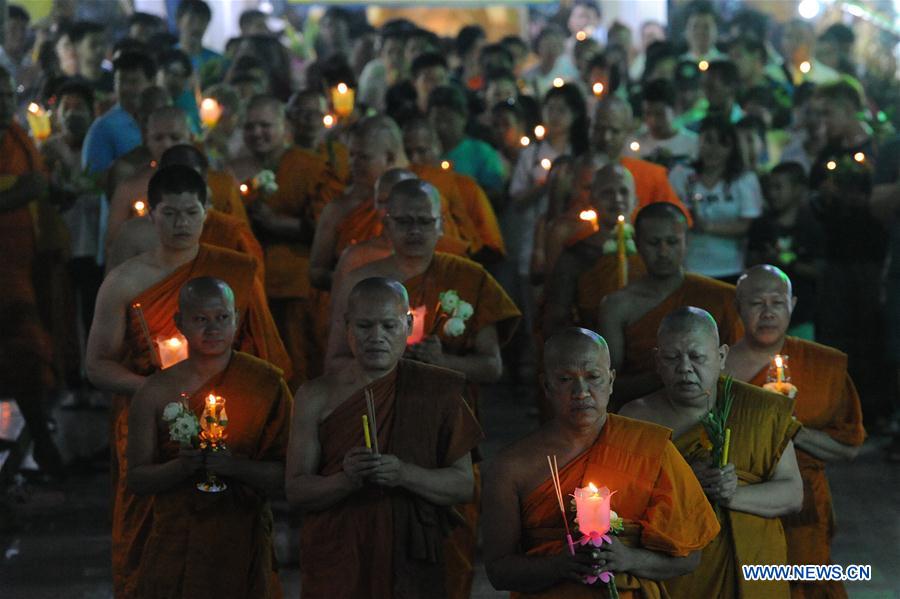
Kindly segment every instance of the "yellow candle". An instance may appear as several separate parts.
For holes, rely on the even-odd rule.
[[[620,289],[628,284],[628,273],[627,252],[625,232],[625,219],[624,215],[619,215],[617,221],[616,229],[617,241],[618,277],[618,283]]]
[[[703,72],[707,71],[709,68],[709,62],[706,60],[700,60],[698,63],[698,69]]]
[[[724,444],[723,448],[720,463],[720,467],[724,467],[728,463],[731,435],[731,429],[726,427],[725,432]]]
[[[362,415],[362,421],[364,433],[366,448],[371,450],[372,446],[369,427],[367,415]]]
[[[355,100],[355,91],[343,82],[331,89],[331,98],[335,113],[340,117],[344,117],[348,116],[353,112]]]
[[[49,114],[38,104],[33,102],[28,105],[26,114],[26,118],[31,129],[34,137],[37,141],[41,142],[45,140],[51,135],[52,129]]]
[[[780,384],[784,382],[784,362],[782,356],[776,354],[774,358],[775,363],[776,367],[776,382]]]
[[[199,109],[200,119],[204,126],[211,129],[211,128],[215,127],[221,117],[223,110],[221,105],[214,98],[208,97],[202,100]]]
[[[537,140],[541,140],[544,138],[546,131],[545,127],[542,125],[537,125],[534,129],[534,135]]]

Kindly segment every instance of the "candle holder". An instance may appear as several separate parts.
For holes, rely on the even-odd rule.
[[[31,102],[27,107],[26,118],[34,138],[39,142],[43,142],[51,135],[52,131],[50,116],[45,109],[35,102]]]
[[[225,430],[228,423],[228,419],[225,407],[225,398],[210,393],[206,398],[204,409],[199,422],[201,430],[199,436],[201,449],[214,452],[226,450],[225,442],[226,437]],[[207,471],[205,480],[196,484],[198,490],[209,493],[218,493],[227,489],[227,484],[218,478],[214,473]]]
[[[202,99],[200,104],[199,111],[200,118],[202,123],[208,130],[214,128],[220,120],[223,110],[222,106],[216,99],[209,97]]]
[[[157,347],[157,351],[160,362],[160,368],[164,370],[184,360],[188,357],[188,344],[186,339],[181,334],[177,334],[173,337],[169,338],[156,337],[154,341]]]
[[[587,209],[589,210],[584,210],[579,213],[579,219],[590,224],[594,233],[599,232],[599,227],[598,216],[596,211],[592,209]]]
[[[331,96],[332,104],[335,113],[340,119],[348,116],[353,113],[355,102],[355,90],[344,83],[337,83],[339,84],[331,89]]]
[[[421,305],[417,307],[411,308],[409,313],[413,318],[413,323],[410,335],[407,338],[406,342],[407,346],[416,344],[422,341],[425,335],[425,321],[427,317],[427,305]]]
[[[621,522],[614,530],[612,525],[611,498],[616,491],[611,491],[606,487],[597,488],[593,483],[588,483],[588,487],[575,489],[573,495],[576,507],[578,529],[582,535],[578,542],[579,546],[590,545],[598,548],[606,544],[612,544],[611,534],[616,534],[621,528]],[[618,593],[615,582],[615,574],[610,571],[605,571],[587,576],[583,580],[584,584],[592,585],[599,581],[606,584],[610,597],[618,598]]]
[[[767,381],[763,386],[764,389],[787,396],[792,399],[795,398],[798,391],[797,387],[792,384],[789,367],[789,356],[785,355],[777,354],[771,359],[767,375]]]

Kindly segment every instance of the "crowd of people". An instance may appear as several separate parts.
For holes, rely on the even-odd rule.
[[[299,516],[303,597],[469,597],[479,541],[491,584],[522,597],[846,597],[841,582],[748,581],[740,564],[829,564],[834,523],[825,464],[854,457],[869,431],[896,436],[885,457],[900,462],[895,402],[900,382],[900,151],[896,38],[885,37],[881,64],[858,64],[853,27],[798,19],[779,24],[748,8],[725,17],[707,0],[693,0],[679,12],[684,34],[648,21],[636,32],[621,22],[607,23],[597,0],[564,1],[555,15],[535,9],[529,36],[495,37],[475,23],[446,38],[402,18],[371,27],[360,12],[334,6],[278,33],[269,14],[248,9],[222,55],[202,45],[213,12],[204,0],[180,0],[172,21],[142,12],[101,24],[61,10],[36,23],[23,8],[9,3],[0,62],[0,298],[2,395],[15,398],[33,439],[35,461],[50,476],[66,472],[46,418],[49,402],[110,405],[113,575],[116,597],[279,597],[270,502],[285,499]],[[535,431],[480,466],[479,387],[503,381],[534,398]],[[569,508],[566,496],[592,482],[609,487],[619,528],[586,531],[587,515]],[[203,479],[225,482],[222,493],[201,493],[194,484]],[[179,419],[195,412],[196,431]]]

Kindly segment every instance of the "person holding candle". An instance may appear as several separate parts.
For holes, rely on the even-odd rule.
[[[279,330],[288,350],[294,369],[294,377],[289,379],[292,388],[320,372],[326,333],[322,331],[327,301],[310,284],[310,248],[318,219],[324,207],[340,188],[340,183],[328,163],[315,153],[296,146],[286,146],[287,125],[284,104],[273,96],[259,95],[252,98],[247,105],[244,126],[244,143],[250,155],[232,162],[230,167],[239,181],[246,181],[264,170],[273,171],[278,188],[274,193],[260,197],[249,206],[249,214],[265,253],[266,292]]]
[[[347,146],[327,133],[324,124],[324,120],[327,110],[327,102],[324,95],[319,90],[311,89],[295,92],[289,100],[286,107],[286,115],[291,127],[292,138],[295,146],[317,153],[321,157],[328,163],[340,181],[345,182],[349,180],[349,152]]]
[[[657,370],[664,388],[625,405],[620,414],[671,428],[675,445],[693,469],[710,503],[716,506],[723,525],[718,535],[704,550],[699,567],[690,574],[665,581],[665,587],[673,599],[758,597],[789,598],[788,581],[747,581],[739,567],[744,564],[787,564],[786,536],[779,517],[799,512],[802,504],[804,491],[792,440],[799,427],[792,415],[794,401],[745,383],[722,377],[729,348],[719,342],[718,327],[711,314],[699,308],[686,305],[666,315],[658,329]],[[717,423],[731,430],[729,448],[713,446],[715,438],[706,427],[714,416]],[[717,452],[730,457],[725,465],[711,462],[711,453]]]
[[[97,388],[114,393],[111,415],[113,429],[112,448],[112,479],[114,491],[112,511],[113,531],[112,536],[114,589],[118,596],[133,596],[141,550],[146,537],[151,501],[131,494],[126,488],[126,457],[128,409],[130,398],[159,365],[150,345],[155,337],[170,338],[177,333],[174,320],[178,292],[185,282],[199,276],[214,276],[226,281],[234,291],[239,318],[239,330],[235,344],[237,348],[274,363],[290,377],[291,365],[268,308],[264,289],[255,275],[256,264],[249,256],[199,243],[205,217],[206,185],[201,176],[189,166],[173,165],[158,170],[150,181],[148,195],[151,219],[160,241],[157,247],[125,262],[108,274],[99,291],[94,319],[87,343],[86,366],[88,377]]]
[[[402,358],[411,327],[409,295],[398,281],[376,277],[362,280],[352,286],[343,316],[345,336],[353,357],[342,367],[304,385],[297,393],[287,461],[285,489],[290,504],[304,512],[301,534],[301,582],[303,597],[337,599],[411,597],[462,597],[446,587],[441,546],[450,527],[452,506],[472,499],[474,483],[470,453],[483,435],[464,399],[465,381],[457,372]],[[361,415],[367,414],[365,395],[371,394],[380,455],[365,447]]]
[[[293,399],[279,368],[233,348],[239,329],[235,294],[225,281],[207,276],[189,280],[180,290],[175,323],[190,347],[187,359],[170,368],[150,376],[132,399],[128,427],[128,488],[139,496],[152,498],[152,516],[137,573],[134,597],[161,598],[195,596],[274,598],[282,596],[274,558],[271,501],[284,495],[284,467]],[[207,396],[220,396],[227,410],[226,449],[213,452],[181,447],[170,439],[163,417],[165,407],[183,393],[190,410],[200,417]],[[220,496],[206,496],[195,488],[206,469],[228,485]]]
[[[829,564],[831,539],[834,533],[834,514],[825,468],[828,463],[853,459],[865,438],[860,401],[855,386],[847,371],[847,356],[838,350],[786,335],[797,299],[793,297],[791,281],[783,271],[771,265],[759,265],[748,270],[737,283],[737,303],[747,333],[730,349],[724,371],[739,379],[760,387],[766,383],[770,363],[782,355],[790,355],[791,381],[797,390],[794,414],[803,426],[794,438],[797,459],[804,484],[805,493],[802,511],[797,514],[783,517],[789,564]],[[792,597],[846,596],[840,581],[792,583]]]
[[[585,586],[584,577],[613,571],[620,598],[660,597],[660,581],[692,571],[700,561],[700,551],[719,533],[719,525],[693,473],[670,441],[671,431],[659,426],[606,413],[615,375],[604,339],[592,331],[571,327],[558,332],[545,342],[542,386],[553,411],[553,419],[531,434],[502,450],[485,470],[484,546],[486,573],[496,589],[514,591],[513,597],[543,597],[559,599],[606,597],[604,585]],[[576,488],[607,487],[612,491],[611,507],[624,521],[624,532],[599,547],[578,546],[572,554],[567,546],[559,504],[547,474],[547,454],[558,458],[560,489],[566,503]],[[569,523],[575,541],[589,530],[574,530],[574,522]]]
[[[647,272],[646,276],[607,296],[600,305],[597,321],[599,329],[610,345],[613,364],[619,374],[614,402],[619,405],[660,388],[661,382],[656,371],[654,360],[658,326],[666,314],[681,306],[697,305],[713,314],[719,327],[719,335],[726,343],[733,343],[744,334],[734,301],[734,286],[686,271],[683,265],[686,246],[687,223],[683,213],[676,206],[666,203],[656,203],[641,209],[635,221],[635,243]]]

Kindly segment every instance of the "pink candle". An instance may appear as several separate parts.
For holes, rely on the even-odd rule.
[[[607,533],[610,527],[610,501],[613,493],[606,487],[598,488],[590,482],[587,488],[575,488],[574,495],[576,501],[577,517],[580,532],[584,535],[595,533],[602,535]]]
[[[412,330],[407,339],[407,345],[412,345],[421,342],[425,335],[425,320],[427,316],[427,307],[424,305],[423,305],[410,309],[410,312],[413,317],[413,323]]]

